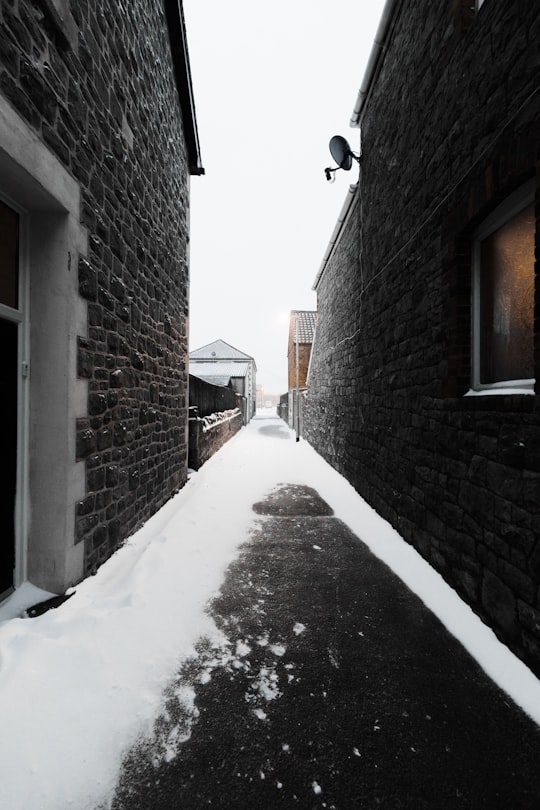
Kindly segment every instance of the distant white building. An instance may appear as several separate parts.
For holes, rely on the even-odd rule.
[[[243,396],[246,401],[246,409],[245,422],[249,422],[256,410],[256,364],[254,358],[244,353],[222,340],[217,340],[189,353],[189,373],[194,376],[216,385],[231,386],[235,392]]]

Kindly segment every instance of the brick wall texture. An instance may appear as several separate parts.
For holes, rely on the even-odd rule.
[[[50,3],[33,0],[2,0],[0,4],[0,90],[81,185],[81,220],[88,231],[88,255],[78,265],[80,294],[88,306],[88,333],[78,338],[78,377],[88,382],[87,416],[65,429],[77,431],[77,459],[86,463],[86,496],[78,507],[73,541],[85,543],[86,571],[91,572],[117,548],[119,544],[180,488],[187,478],[187,355],[188,271],[186,262],[188,194],[187,158],[180,107],[175,86],[163,3],[158,0],[71,0],[69,7],[78,31],[78,42],[68,42],[54,22]]]
[[[305,387],[307,378],[312,345],[311,343],[298,343],[298,354],[296,350],[296,343],[290,339],[288,351],[288,386],[289,390],[297,388],[297,366],[298,368],[298,387],[301,388]]]
[[[536,176],[537,248],[538,257],[540,107],[539,74],[540,5],[531,1],[486,0],[478,13],[472,13],[467,3],[410,1],[398,4],[385,58],[362,121],[362,153],[358,191],[347,223],[317,286],[318,319],[304,419],[304,436],[406,540],[415,546],[512,650],[540,676],[540,397],[519,395],[464,397],[470,386],[471,342],[471,236],[479,224],[506,196]],[[536,307],[536,391],[540,384],[540,287],[537,262]]]

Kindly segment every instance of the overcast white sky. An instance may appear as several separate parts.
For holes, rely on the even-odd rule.
[[[323,168],[335,165],[328,151],[328,142],[335,133],[346,137],[355,153],[359,147],[359,131],[350,127],[349,122],[382,12],[385,0],[275,0],[271,3],[237,0],[183,0],[200,142],[205,176],[192,178],[191,245],[190,350],[220,338],[255,358],[258,367],[257,380],[268,393],[281,394],[287,390],[287,344],[288,314],[291,309],[317,309],[312,285],[349,188],[357,179],[356,163],[350,172],[339,171],[333,184],[326,182]]]

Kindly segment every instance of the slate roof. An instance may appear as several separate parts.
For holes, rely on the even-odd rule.
[[[245,353],[237,349],[224,341],[220,339],[209,344],[189,352],[189,358],[195,360],[243,360],[253,360],[253,358]]]
[[[298,343],[307,344],[313,343],[317,311],[306,311],[292,310],[290,314],[290,332],[293,342],[296,343],[296,335],[298,334]],[[296,330],[296,319],[298,319],[298,333]]]
[[[219,361],[215,362],[198,362],[190,360],[188,373],[217,385],[227,385],[231,377],[243,377],[247,376],[249,368],[249,363],[234,362],[228,363]],[[226,380],[218,383],[217,378]]]
[[[204,375],[201,373],[193,373],[193,376],[206,382],[217,386],[228,387],[230,380],[230,376],[216,376]]]

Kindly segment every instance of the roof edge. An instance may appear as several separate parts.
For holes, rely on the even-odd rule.
[[[353,111],[349,122],[351,127],[359,129],[366,101],[369,95],[381,65],[382,60],[386,51],[386,43],[389,35],[390,29],[395,13],[402,4],[402,0],[386,0],[375,36],[374,41]]]
[[[176,84],[184,121],[184,130],[188,151],[188,161],[190,175],[204,175],[205,171],[202,164],[195,109],[192,81],[182,0],[164,0],[164,5],[169,35]]]
[[[359,184],[358,182],[349,186],[348,192],[324,255],[320,266],[311,289],[316,291],[328,263],[333,253],[342,231],[349,217],[356,195]]]
[[[218,343],[222,343],[239,353],[244,359],[254,361],[253,357],[238,349],[234,346],[226,341],[220,338],[217,339],[195,349],[190,350],[188,354],[190,358],[191,358],[192,354],[203,350]],[[217,358],[220,359],[230,359],[234,360],[236,358]],[[197,358],[192,358],[192,359],[197,360]]]

